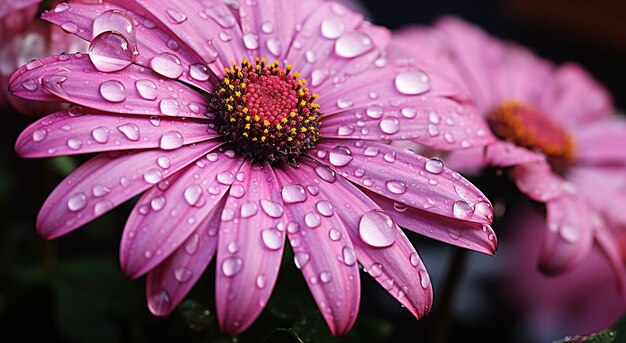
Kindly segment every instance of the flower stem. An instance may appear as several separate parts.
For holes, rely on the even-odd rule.
[[[443,343],[447,342],[449,334],[451,330],[451,326],[455,296],[463,276],[467,258],[467,249],[454,248],[452,259],[446,276],[443,283],[442,291],[438,298],[438,305],[435,307],[439,310],[434,314],[432,335],[429,341],[435,343]]]

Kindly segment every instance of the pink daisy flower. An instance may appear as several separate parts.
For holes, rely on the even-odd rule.
[[[497,243],[491,227],[493,208],[476,187],[438,161],[411,154],[384,143],[399,139],[410,139],[443,150],[486,144],[494,140],[457,86],[418,60],[402,62],[383,52],[391,33],[364,21],[362,16],[337,3],[321,1],[261,0],[226,4],[220,0],[162,2],[133,0],[95,4],[62,3],[42,17],[91,42],[88,54],[63,54],[29,62],[11,77],[10,92],[26,99],[74,103],[69,110],[54,113],[29,126],[19,137],[15,148],[24,158],[102,152],[69,175],[46,200],[36,221],[39,234],[50,239],[70,232],[145,190],[127,221],[120,247],[121,268],[133,279],[147,274],[146,291],[149,309],[157,316],[167,316],[193,286],[215,255],[216,263],[216,303],[219,326],[227,333],[238,333],[250,326],[267,304],[277,277],[287,237],[296,261],[333,335],[345,334],[353,325],[358,312],[360,294],[359,263],[418,319],[430,310],[433,292],[424,264],[398,225],[445,242],[492,255]],[[445,137],[431,137],[425,133],[429,116],[440,116]]]
[[[625,162],[626,120],[613,114],[610,94],[579,66],[572,64],[555,66],[537,57],[522,47],[493,38],[477,27],[455,18],[446,18],[437,22],[434,29],[414,28],[401,32],[396,45],[415,54],[423,53],[414,47],[417,42],[428,42],[435,49],[430,53],[441,57],[443,62],[455,67],[456,75],[449,76],[464,83],[476,100],[480,111],[499,140],[487,145],[453,153],[446,160],[447,165],[467,171],[488,167],[510,168],[510,174],[520,190],[531,199],[546,204],[547,215],[540,264],[544,273],[555,274],[570,269],[587,256],[595,242],[610,259],[619,278],[623,280],[623,268],[616,241],[612,236],[611,229],[620,230],[626,222],[624,207],[626,184]]]

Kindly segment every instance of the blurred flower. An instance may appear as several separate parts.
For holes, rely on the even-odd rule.
[[[69,175],[45,201],[36,223],[40,234],[51,239],[70,232],[144,191],[127,221],[120,248],[121,268],[133,278],[147,274],[148,307],[156,316],[166,316],[182,300],[217,253],[216,306],[221,329],[235,334],[249,327],[267,303],[275,283],[287,236],[297,263],[333,335],[346,334],[357,317],[360,294],[358,262],[418,319],[429,311],[433,292],[425,267],[398,224],[435,239],[490,254],[496,250],[496,239],[489,225],[493,216],[491,204],[473,185],[437,161],[410,154],[383,142],[407,138],[445,151],[494,141],[480,117],[465,102],[466,97],[427,65],[400,62],[383,51],[391,36],[387,30],[364,21],[362,16],[334,2],[315,1],[263,0],[227,5],[220,0],[186,1],[163,3],[154,1],[94,4],[62,3],[42,17],[91,42],[88,54],[63,54],[29,62],[11,77],[10,91],[25,99],[74,103],[72,108],[46,116],[24,130],[15,147],[23,157],[44,157],[104,151]],[[432,137],[423,132],[430,113],[438,111],[456,140]]]
[[[23,101],[18,98],[9,95],[7,83],[10,75],[20,66],[31,60],[48,55],[65,51],[82,51],[86,46],[82,40],[62,33],[62,30],[55,26],[34,19],[39,11],[40,0],[0,0],[0,108],[12,107],[26,114],[43,114],[58,109],[58,106],[44,103],[37,103],[30,101]]]
[[[570,63],[557,67],[537,57],[522,47],[490,37],[480,29],[457,18],[445,18],[436,23],[435,28],[414,28],[403,31],[395,44],[414,56],[424,52],[412,44],[419,42],[432,48],[428,53],[440,57],[440,62],[447,66],[455,66],[447,77],[464,81],[494,133],[500,140],[486,146],[453,153],[445,161],[449,167],[467,171],[475,171],[486,166],[510,168],[510,172],[520,191],[533,200],[545,203],[547,214],[540,265],[544,273],[555,274],[565,272],[587,257],[595,241],[609,258],[620,281],[623,282],[624,272],[616,241],[610,228],[621,230],[626,222],[625,199],[626,191],[626,120],[614,114],[609,93],[578,66]],[[439,134],[434,124],[430,134]],[[433,124],[444,122],[437,119]]]

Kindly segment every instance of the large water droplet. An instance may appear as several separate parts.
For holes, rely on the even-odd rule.
[[[261,234],[262,242],[268,249],[273,250],[278,250],[282,247],[283,241],[282,237],[282,233],[275,229],[271,228],[271,229],[262,230]]]
[[[201,197],[203,191],[201,186],[198,184],[193,184],[185,189],[184,194],[184,198],[188,204],[192,206],[198,203]]]
[[[335,46],[335,50],[336,54],[342,57],[349,58],[353,58],[363,54],[364,53],[369,51],[373,48],[373,44],[371,38],[367,34],[358,31],[354,31],[344,35],[339,38],[336,42]]]
[[[420,279],[420,284],[422,287],[422,288],[426,289],[429,287],[430,283],[430,279],[426,270],[422,269],[421,268],[418,272]]]
[[[221,172],[217,174],[216,179],[218,182],[224,185],[232,185],[232,184],[234,181],[234,176],[231,172],[227,171],[223,172]]]
[[[425,169],[429,172],[436,175],[443,173],[444,169],[444,165],[442,161],[440,159],[436,158],[431,158],[430,160],[426,161],[425,165]]]
[[[351,247],[346,246],[342,249],[343,261],[345,264],[350,266],[355,264],[357,260],[355,252]]]
[[[172,98],[168,98],[161,100],[159,104],[159,108],[162,113],[169,116],[178,116],[181,112],[178,101]]]
[[[161,136],[160,143],[160,148],[167,150],[177,149],[183,145],[184,141],[182,134],[178,131],[172,130],[174,131],[169,131],[165,133]]]
[[[337,17],[331,17],[323,20],[321,24],[321,32],[324,37],[331,39],[335,39],[340,37],[345,31],[345,25],[343,21]]]
[[[331,273],[327,271],[324,271],[320,273],[319,278],[322,283],[328,283],[330,282],[332,278],[332,274]]]
[[[376,210],[372,210],[366,213],[361,217],[359,225],[359,234],[362,241],[373,247],[386,247],[392,245],[395,241],[396,231],[396,227],[390,216],[383,211],[378,209]]]
[[[115,103],[124,101],[126,98],[126,93],[124,85],[120,82],[115,80],[109,80],[111,81],[106,81],[101,84],[99,88],[100,93],[104,99],[111,102],[115,102]]]
[[[269,217],[274,218],[280,218],[283,214],[284,210],[282,205],[276,202],[266,199],[261,199],[260,202],[261,206],[263,210]]]
[[[92,130],[91,134],[94,140],[97,142],[102,144],[107,143],[110,135],[110,131],[107,127],[101,126]]]
[[[156,100],[158,94],[156,85],[153,81],[145,79],[143,80],[138,80],[135,82],[135,86],[138,92],[141,97],[147,100]]]
[[[140,138],[140,132],[139,128],[136,124],[132,123],[128,123],[130,124],[125,124],[118,127],[117,129],[128,139],[132,141],[138,141]]]
[[[303,186],[293,183],[287,185],[282,189],[281,194],[282,198],[284,202],[289,204],[294,203],[304,202],[307,198],[307,194]]]
[[[258,38],[255,34],[251,33],[247,33],[242,36],[245,47],[249,49],[250,50],[254,50],[258,48],[259,44]]]
[[[296,252],[294,256],[294,261],[298,269],[301,269],[306,266],[307,263],[309,262],[310,256],[308,253],[304,252]]]
[[[151,208],[155,211],[159,211],[163,209],[166,203],[165,197],[161,196],[158,196],[151,200]]]
[[[225,259],[222,263],[222,271],[224,275],[228,277],[232,277],[239,273],[243,267],[243,261],[241,258],[237,257],[232,257]]]
[[[97,70],[104,72],[113,72],[121,70],[125,68],[132,63],[134,55],[129,43],[125,36],[117,32],[108,31],[101,33],[93,39],[89,46],[89,58]]]
[[[400,123],[398,119],[394,117],[386,117],[380,121],[379,126],[382,132],[386,133],[387,134],[393,134],[397,133],[400,129]]]
[[[313,212],[308,212],[304,217],[305,224],[310,228],[316,228],[320,226],[321,222],[321,218],[317,213]]]
[[[184,267],[179,267],[177,268],[176,268],[174,273],[175,275],[175,279],[179,282],[183,283],[189,281],[192,277],[193,276],[192,272],[188,269]]]
[[[373,106],[369,106],[366,110],[366,115],[371,118],[374,119],[379,119],[383,117],[384,111],[382,107],[378,105],[371,105]]]
[[[173,9],[167,9],[166,12],[168,16],[168,20],[173,24],[180,24],[187,20],[187,16],[183,13],[177,10]]]
[[[205,81],[209,79],[209,76],[208,69],[205,65],[201,64],[193,64],[192,66],[191,64],[189,71],[189,75],[194,79],[200,81]]]
[[[159,74],[169,78],[175,79],[179,77],[183,74],[184,70],[182,64],[180,60],[175,54],[169,52],[165,52],[156,56],[150,61],[150,65],[153,70]]]
[[[163,289],[159,289],[161,290],[156,291],[150,295],[148,303],[151,312],[156,316],[163,316],[169,313],[171,302],[170,297],[167,291]]]
[[[316,208],[318,212],[322,215],[326,217],[330,217],[334,214],[334,210],[332,204],[328,201],[324,200],[320,200],[316,205]]]
[[[341,145],[335,147],[330,151],[329,158],[330,163],[337,167],[341,167],[345,166],[351,162],[354,158],[352,155],[352,151],[346,146]]]
[[[253,216],[257,214],[258,212],[258,206],[254,203],[250,202],[242,205],[240,209],[241,217],[244,218],[248,218]]]
[[[44,129],[38,129],[34,131],[32,137],[33,141],[38,142],[42,141],[43,140],[47,137],[47,131]]]
[[[373,263],[368,270],[368,272],[372,277],[376,278],[382,275],[383,267],[380,263]]]
[[[162,172],[158,169],[155,168],[147,170],[144,174],[144,180],[150,184],[155,184],[161,181],[163,177],[163,176]]]
[[[471,205],[468,203],[464,201],[460,200],[461,201],[456,201],[453,205],[453,213],[454,217],[461,219],[467,219],[471,217],[473,213],[473,209]]]
[[[111,191],[108,187],[101,185],[96,185],[98,184],[92,186],[92,195],[97,198],[102,197],[109,194]]]
[[[395,194],[402,194],[406,192],[407,188],[404,182],[396,180],[390,180],[386,182],[387,189],[392,193]]]
[[[410,95],[416,95],[424,93],[430,90],[430,80],[427,74],[419,70],[413,70],[409,71],[405,71],[398,74],[395,78],[395,84],[396,88],[400,93]]]
[[[73,195],[68,199],[67,203],[67,207],[70,211],[75,212],[82,210],[86,206],[87,202],[87,195],[84,193],[80,192]]]
[[[324,165],[318,165],[315,169],[317,175],[325,181],[330,183],[334,183],[336,180],[336,172],[329,167]]]

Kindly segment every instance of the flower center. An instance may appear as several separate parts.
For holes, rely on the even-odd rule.
[[[514,102],[505,102],[491,112],[488,117],[488,121],[494,133],[499,137],[503,139],[508,140],[519,146],[542,152],[554,163],[566,163],[572,160],[575,154],[574,142],[570,135],[557,123],[547,116],[534,108],[526,105]]]
[[[287,64],[283,69],[278,61],[266,66],[266,60],[257,58],[255,65],[244,59],[238,67],[234,62],[231,68],[225,68],[226,75],[220,82],[211,103],[215,114],[215,121],[219,131],[225,138],[233,150],[251,162],[261,164],[267,162],[274,164],[283,162],[295,164],[298,157],[313,147],[319,138],[319,126],[321,114],[318,104],[314,103],[318,96],[309,92],[306,79],[300,79],[298,71],[291,74],[292,66]]]

